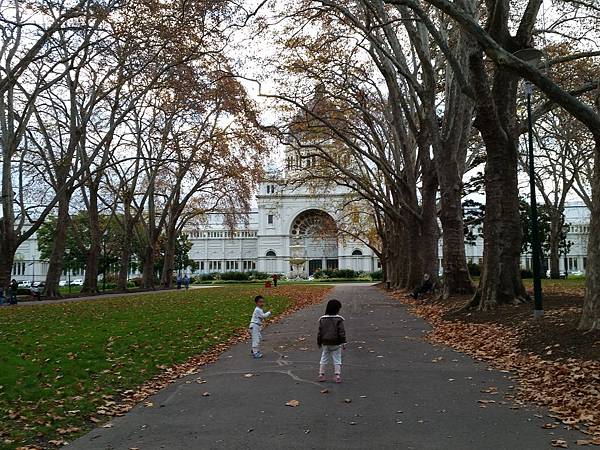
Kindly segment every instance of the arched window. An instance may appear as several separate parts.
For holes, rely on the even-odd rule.
[[[272,250],[270,250],[266,252],[266,256],[269,257],[275,257],[277,256],[275,252]]]
[[[332,217],[324,211],[312,209],[305,211],[298,215],[292,224],[291,233],[293,237],[308,236],[313,236],[328,237],[335,236],[337,232],[337,227]]]
[[[357,249],[355,249],[354,251],[353,249],[352,256],[363,256],[363,252],[361,250]]]

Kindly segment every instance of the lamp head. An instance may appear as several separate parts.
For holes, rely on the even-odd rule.
[[[516,51],[513,55],[520,59],[526,63],[531,65],[535,67],[539,67],[543,57],[543,52],[535,48],[527,48]]]

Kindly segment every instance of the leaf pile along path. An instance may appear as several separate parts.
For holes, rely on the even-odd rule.
[[[457,303],[439,302],[427,299],[422,301],[415,300],[403,293],[394,293],[394,297],[410,307],[411,312],[423,318],[433,325],[433,329],[426,337],[431,342],[445,345],[470,355],[477,359],[488,363],[495,368],[511,371],[519,384],[514,396],[507,396],[515,402],[523,405],[529,403],[547,407],[549,411],[549,417],[589,435],[589,439],[581,439],[575,442],[579,445],[600,445],[600,362],[575,358],[562,358],[552,359],[522,350],[519,345],[520,341],[527,337],[528,329],[521,324],[514,326],[490,322],[482,323],[472,323],[459,320],[450,320],[446,317]],[[553,351],[555,344],[544,349],[546,356],[550,357]],[[558,440],[552,446],[567,447],[568,443]],[[556,422],[542,425],[548,429],[557,428]]]

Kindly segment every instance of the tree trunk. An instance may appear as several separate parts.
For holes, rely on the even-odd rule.
[[[440,182],[441,197],[440,202],[440,221],[442,226],[443,246],[443,274],[444,278],[443,289],[443,298],[456,294],[474,294],[474,288],[470,277],[466,260],[463,216],[462,209],[462,183],[457,180],[450,182],[449,177],[443,177],[439,180],[444,179],[443,188]]]
[[[446,70],[446,80],[444,120],[440,139],[434,142],[433,148],[440,191],[440,221],[442,226],[443,252],[443,299],[455,294],[474,294],[474,289],[467,266],[464,241],[464,227],[462,205],[463,184],[462,179],[464,174],[469,140],[471,136],[474,106],[474,101],[465,95],[453,69],[449,64]],[[466,67],[470,56],[476,49],[473,39],[463,32],[457,32],[455,54],[461,65]],[[434,107],[429,113],[433,115],[432,122],[437,116]]]
[[[13,224],[0,217],[0,289],[4,289],[5,295],[10,284],[15,254],[17,249],[16,238]]]
[[[520,302],[529,299],[522,282],[520,271],[520,256],[522,233],[520,221],[517,172],[518,154],[516,125],[515,127],[517,78],[513,75],[496,68],[495,72],[493,88],[489,90],[487,73],[481,56],[473,56],[470,61],[473,83],[477,96],[475,127],[479,130],[486,147],[487,156],[485,172],[485,186],[486,200],[484,224],[484,248],[481,281],[469,306],[476,306],[481,310],[494,309],[497,305]]]
[[[403,236],[405,243],[405,253],[407,260],[406,269],[407,271],[402,288],[408,290],[412,290],[422,283],[424,272],[424,263],[423,244],[422,225],[416,217],[410,216],[407,220],[406,226],[402,231]]]
[[[386,285],[388,280],[387,269],[387,264],[386,260],[385,251],[382,251],[382,253],[379,259],[382,273],[382,282],[385,286]],[[385,247],[385,242],[383,244]]]
[[[550,246],[549,250],[550,268],[550,278],[555,279],[560,279],[560,248],[563,223],[564,222],[562,212],[555,208],[552,208],[550,227]]]
[[[152,245],[148,244],[146,247],[144,256],[143,265],[142,275],[143,283],[143,287],[147,289],[154,289],[155,283],[155,250]]]
[[[101,235],[97,199],[97,186],[92,185],[90,188],[89,197],[88,213],[90,240],[90,246],[88,250],[86,262],[86,270],[82,292],[94,294],[99,292],[98,285],[98,277],[100,260],[101,246]],[[103,277],[106,278],[106,273],[103,273]],[[102,255],[103,259],[106,256]]]
[[[0,217],[0,287],[6,291],[10,284],[15,255],[18,245],[17,233],[15,231],[15,221],[13,197],[12,170],[12,161],[13,147],[9,145],[8,136],[0,136],[2,147],[2,184],[0,189],[2,206],[2,217]]]
[[[5,295],[6,293],[11,281],[11,277],[14,260],[16,249],[12,247],[5,242],[1,248],[0,257],[0,289],[4,290]]]
[[[389,282],[391,287],[395,289],[399,289],[405,287],[409,266],[406,249],[406,239],[403,224],[394,222],[392,218],[388,216],[385,221],[386,233],[386,239],[383,250],[385,252],[386,270],[386,277]]]
[[[166,228],[166,236],[164,252],[163,270],[161,276],[161,285],[166,288],[170,288],[172,285],[173,272],[175,268],[176,239],[176,233],[174,227],[170,226]]]
[[[69,224],[69,211],[70,195],[63,193],[58,203],[58,213],[52,251],[49,259],[48,268],[45,281],[45,290],[44,295],[48,297],[60,297],[59,283],[63,269],[64,257]]]
[[[84,284],[82,288],[82,292],[93,294],[99,292],[98,285],[98,278],[101,254],[100,243],[98,238],[92,237],[90,247],[88,251],[86,262],[86,270],[84,280]],[[107,275],[103,273],[103,277]]]
[[[117,290],[122,291],[127,290],[128,286],[129,265],[131,260],[132,245],[131,240],[133,237],[133,222],[127,217],[124,229],[124,238],[121,247],[119,259],[119,270],[117,280]]]
[[[484,234],[484,241],[483,264],[480,284],[474,298],[482,311],[494,308],[500,304],[507,304],[527,300],[528,296],[522,283],[520,271],[520,247],[522,230],[520,223],[518,197],[516,149],[512,140],[502,142],[486,141],[486,147],[488,152],[485,178],[486,206],[483,230]]]
[[[584,299],[582,314],[580,319],[579,328],[583,330],[600,330],[600,136],[595,136],[595,165],[591,180],[592,190],[592,208],[590,216],[590,228],[588,246],[586,274],[586,293]]]
[[[424,274],[429,274],[432,281],[438,280],[439,264],[439,228],[438,223],[436,198],[438,187],[438,181],[436,172],[433,166],[426,171],[424,169],[423,180],[421,206],[422,215],[421,226],[421,252],[423,256],[423,270],[418,284],[422,283]]]

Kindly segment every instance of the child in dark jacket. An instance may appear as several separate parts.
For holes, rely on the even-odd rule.
[[[346,338],[344,324],[344,318],[338,314],[342,305],[338,300],[332,299],[327,303],[325,315],[319,319],[319,329],[317,339],[318,346],[322,349],[319,374],[319,381],[325,381],[325,374],[326,366],[330,360],[333,360],[335,379],[336,384],[341,382],[342,348],[346,343]]]

